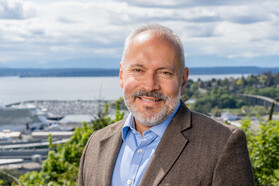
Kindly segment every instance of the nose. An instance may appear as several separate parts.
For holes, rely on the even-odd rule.
[[[142,85],[143,89],[150,92],[150,91],[159,90],[160,88],[159,80],[158,79],[156,76],[156,74],[150,73],[151,74],[147,74],[143,75],[146,77],[143,78]]]

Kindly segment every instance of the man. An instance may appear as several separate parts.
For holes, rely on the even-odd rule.
[[[127,119],[118,122],[96,132],[91,136],[85,148],[81,159],[78,185],[111,185],[115,186],[126,185],[214,185],[242,185],[246,186],[254,185],[254,180],[246,143],[244,131],[234,127],[222,124],[204,115],[190,111],[180,100],[180,94],[184,91],[188,76],[188,68],[185,68],[183,47],[178,36],[169,29],[159,25],[146,25],[131,33],[126,40],[119,74],[120,84],[123,89],[125,103],[130,113]]]

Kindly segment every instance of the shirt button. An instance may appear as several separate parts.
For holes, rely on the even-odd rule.
[[[132,182],[129,178],[129,180],[127,180],[127,184],[129,185],[133,183]]]
[[[133,130],[132,132],[135,134],[137,133]]]
[[[143,152],[141,148],[137,150],[138,153],[142,153]]]

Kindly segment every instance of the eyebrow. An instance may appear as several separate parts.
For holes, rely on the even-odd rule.
[[[164,67],[160,67],[156,70],[166,70],[164,69],[170,70],[174,72],[175,72],[175,68],[170,66],[162,66]],[[145,66],[141,64],[133,64],[129,66],[129,68],[138,67],[145,68]]]
[[[160,70],[166,70],[164,69],[170,70],[174,72],[175,72],[175,68],[173,67],[167,66],[165,67],[161,67],[157,69]]]
[[[140,67],[144,68],[144,65],[140,64],[133,64],[128,66],[130,67],[128,68],[136,67]]]

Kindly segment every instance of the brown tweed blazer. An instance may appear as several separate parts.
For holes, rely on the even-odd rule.
[[[167,128],[151,160],[141,181],[140,185],[144,186],[157,185],[169,185],[173,186],[178,185],[197,186],[195,185],[234,186],[247,186],[254,185],[254,181],[252,169],[246,144],[246,138],[244,132],[238,128],[222,124],[204,115],[198,113],[192,112],[182,103],[177,113]],[[91,136],[85,148],[81,158],[78,185],[81,186],[95,186],[110,185],[113,170],[116,158],[122,142],[121,134],[123,125],[125,121],[122,120],[96,132]]]

